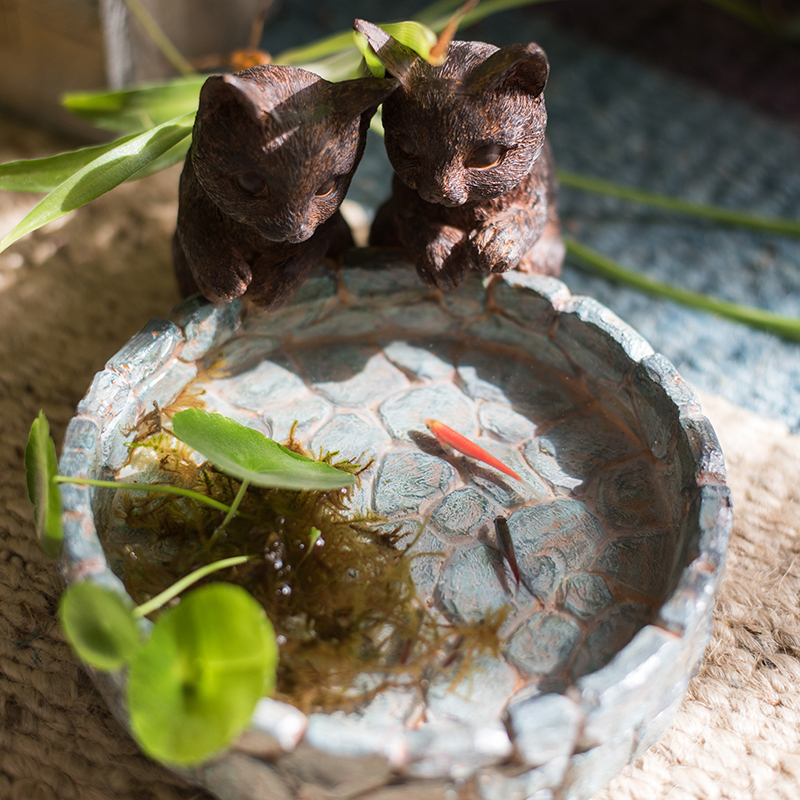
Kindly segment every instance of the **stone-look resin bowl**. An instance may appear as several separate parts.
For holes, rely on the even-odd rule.
[[[306,714],[270,698],[260,701],[249,730],[231,751],[188,774],[223,799],[356,796],[370,798],[589,798],[667,730],[706,648],[731,522],[730,497],[717,439],[694,394],[669,363],[623,322],[591,298],[574,297],[556,280],[511,273],[483,282],[475,276],[447,295],[422,287],[407,263],[384,263],[318,275],[306,283],[290,306],[276,313],[243,312],[238,302],[221,309],[190,298],[166,320],[151,320],[98,374],[68,428],[60,468],[65,475],[107,479],[121,472],[138,424],[158,404],[169,427],[169,407],[184,391],[201,398],[206,409],[223,413],[283,441],[296,420],[298,438],[314,451],[338,450],[346,457],[374,460],[353,497],[353,505],[422,529],[412,573],[422,602],[454,623],[470,623],[507,604],[500,657],[477,657],[465,676],[431,671],[430,679],[383,692],[355,712]],[[101,540],[125,541],[126,530],[112,512],[113,491],[63,484],[65,539],[62,567],[68,582],[92,579],[125,591],[105,558]],[[424,425],[434,416],[476,441],[524,477],[524,484],[439,445]],[[520,565],[519,586],[502,556],[493,523],[496,516],[506,516]],[[114,711],[125,720],[123,675],[94,676]]]

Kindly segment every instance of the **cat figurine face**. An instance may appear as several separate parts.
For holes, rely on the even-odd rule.
[[[543,52],[534,44],[501,51],[492,45],[467,42],[451,42],[445,64],[435,67],[417,58],[396,92],[385,101],[383,114],[387,154],[399,178],[428,202],[452,207],[494,198],[514,188],[528,175],[543,146],[547,118],[542,93],[548,76],[548,66]]]
[[[451,41],[444,63],[438,67],[425,61],[377,27],[357,19],[354,28],[364,34],[388,73],[399,80],[399,88],[383,102],[383,119],[386,150],[396,175],[393,198],[378,211],[370,243],[405,247],[425,282],[445,289],[456,285],[468,269],[485,272],[500,272],[521,266],[530,271],[557,274],[563,257],[555,205],[555,184],[549,151],[545,143],[546,113],[543,94],[550,69],[544,52],[534,42],[499,48],[486,43]],[[545,233],[546,237],[536,252],[531,252]]]
[[[173,251],[179,282],[184,295],[198,290],[213,301],[228,301],[245,293],[258,305],[274,308],[287,301],[309,269],[331,250],[342,250],[352,241],[338,210],[363,152],[368,122],[380,102],[396,87],[392,80],[364,79],[332,83],[302,69],[268,65],[231,75],[212,76],[203,86],[190,149],[181,180],[178,222]]]

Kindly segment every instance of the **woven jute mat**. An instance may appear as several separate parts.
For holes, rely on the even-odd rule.
[[[163,316],[178,299],[171,271],[168,242],[175,219],[178,170],[122,187],[0,255],[0,800],[188,800],[208,797],[144,757],[108,710],[66,644],[54,616],[63,586],[54,563],[41,554],[34,534],[24,475],[24,447],[30,425],[41,407],[48,414],[58,446],[75,406],[102,365],[152,316]],[[605,800],[660,798],[798,798],[800,790],[800,439],[789,435],[785,427],[713,397],[703,397],[703,405],[723,444],[735,506],[734,532],[708,653],[671,730],[655,747],[621,773],[601,796]],[[0,122],[0,161],[45,153],[57,146],[28,129]],[[0,230],[8,231],[39,198],[1,193]]]

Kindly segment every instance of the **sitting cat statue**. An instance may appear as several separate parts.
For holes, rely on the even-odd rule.
[[[550,69],[544,52],[535,44],[516,44],[499,49],[486,43],[451,41],[443,65],[433,66],[373,24],[357,19],[353,27],[364,35],[388,74],[399,80],[399,88],[383,102],[383,118],[386,152],[395,171],[392,197],[379,209],[371,230],[370,245],[404,247],[425,283],[447,290],[459,284],[468,269],[488,274],[513,269],[552,275],[560,274],[564,253],[556,207],[556,186],[551,155],[545,140],[546,113],[543,93]]]
[[[300,68],[267,65],[209,78],[202,87],[191,147],[180,180],[178,221],[173,243],[173,259],[179,286],[184,296],[199,292],[214,303],[227,302],[243,296],[259,307],[275,309],[288,302],[310,269],[327,255],[338,256],[353,242],[339,208],[363,152],[368,124],[379,104],[396,86],[396,80],[368,78],[332,83]]]

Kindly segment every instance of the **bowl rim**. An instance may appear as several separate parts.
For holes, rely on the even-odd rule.
[[[380,271],[359,266],[315,274],[286,308],[268,315],[242,306],[239,301],[216,307],[196,295],[173,308],[168,320],[152,319],[98,372],[67,428],[59,464],[59,473],[73,477],[102,477],[97,471],[108,464],[109,445],[103,437],[127,414],[139,421],[146,411],[133,390],[145,381],[176,397],[197,371],[197,364],[227,341],[245,336],[281,337],[286,320],[294,320],[292,331],[326,326],[336,315],[347,314],[359,336],[368,323],[363,312],[374,306],[402,309],[415,303],[435,302],[457,316],[474,314],[476,298],[499,305],[515,324],[542,332],[546,324],[560,326],[565,319],[618,351],[618,355],[667,396],[676,409],[680,433],[686,439],[696,465],[691,495],[698,521],[698,545],[694,558],[682,568],[677,584],[652,622],[646,625],[603,667],[576,680],[565,695],[515,695],[504,724],[488,729],[459,723],[429,722],[418,728],[370,724],[319,713],[306,714],[266,697],[259,702],[250,730],[263,750],[278,757],[292,752],[302,743],[345,757],[381,756],[393,772],[421,778],[456,778],[503,763],[514,753],[534,771],[550,758],[567,756],[563,776],[587,774],[592,763],[608,762],[610,753],[625,752],[618,769],[656,741],[668,727],[708,643],[714,601],[722,576],[733,517],[722,452],[711,424],[701,412],[699,401],[667,359],[655,352],[639,333],[594,299],[572,295],[564,283],[553,278],[512,272],[482,280],[476,275],[447,295],[420,285],[410,264],[382,262]],[[92,487],[62,483],[64,541],[59,567],[68,584],[90,579],[125,595],[124,587],[108,566],[95,528]],[[89,670],[117,716],[127,725],[123,699],[124,673],[101,676]],[[640,712],[630,707],[631,686],[652,686],[650,723],[625,727]],[[560,740],[543,756],[538,735],[525,720],[533,713],[559,730]],[[663,680],[665,665],[679,662],[689,667],[670,685]],[[542,319],[523,319],[529,309],[539,307]],[[175,367],[172,383],[162,379]],[[503,302],[517,303],[509,313]]]

